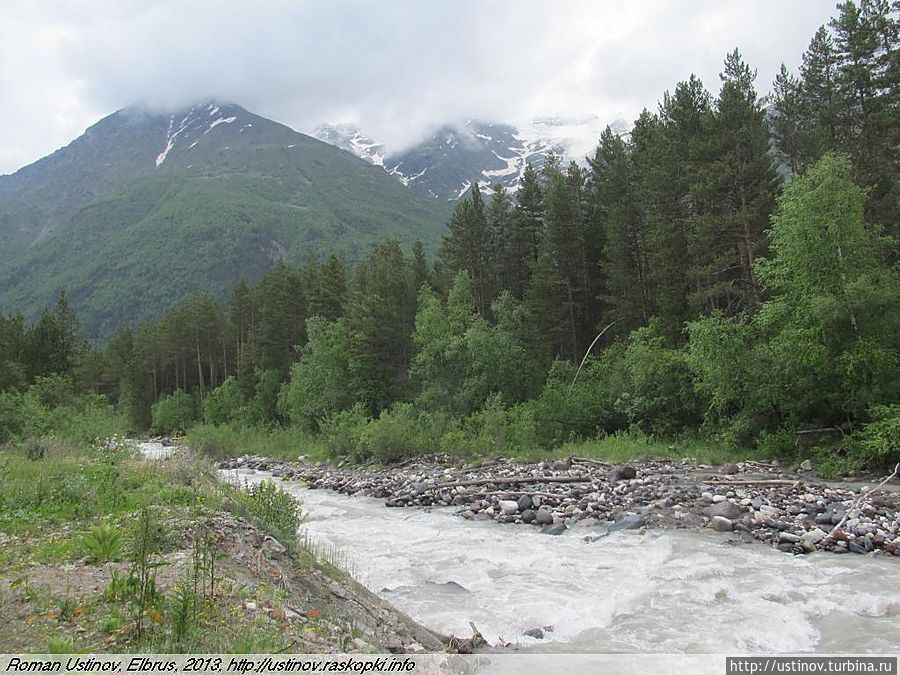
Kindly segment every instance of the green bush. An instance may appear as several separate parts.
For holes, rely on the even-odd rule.
[[[248,407],[248,418],[250,422],[261,425],[269,424],[280,420],[278,409],[278,398],[283,384],[281,369],[270,369],[266,370],[258,368],[254,372],[255,382],[254,395]]]
[[[347,457],[360,461],[367,458],[360,442],[360,434],[369,422],[370,418],[363,404],[358,403],[348,409],[338,412],[326,418],[321,425],[321,432],[325,439],[329,454],[333,457]]]
[[[37,438],[52,434],[79,447],[88,447],[96,437],[110,433],[125,433],[125,420],[117,415],[102,396],[91,393],[61,395],[60,390],[66,387],[65,381],[58,378],[46,378],[23,393],[0,392],[0,443],[18,439]],[[48,394],[48,386],[54,391]]]
[[[366,457],[370,457],[383,464],[389,464],[433,450],[434,446],[430,447],[418,428],[414,407],[409,404],[398,404],[388,411],[383,411],[378,418],[370,421],[359,433],[358,442],[361,454]]]
[[[756,446],[758,454],[763,457],[772,458],[796,456],[798,452],[797,439],[797,435],[795,431],[786,427],[780,427],[770,431],[763,431],[760,435]]]
[[[536,443],[542,447],[551,448],[573,440],[592,438],[598,433],[612,433],[627,426],[627,420],[619,405],[627,385],[624,363],[624,347],[620,344],[614,344],[586,362],[573,387],[572,382],[576,372],[575,367],[568,362],[558,361],[553,364],[546,384],[537,398],[524,404],[533,419]]]
[[[850,458],[873,468],[893,468],[900,460],[900,404],[873,406],[870,410],[872,421],[865,425],[850,438]]]
[[[316,431],[324,418],[351,405],[357,398],[353,381],[357,366],[351,345],[353,336],[345,320],[328,321],[320,317],[313,317],[307,320],[308,343],[301,350],[300,359],[292,365],[289,381],[283,386],[278,402],[279,410],[285,417],[311,431]]]
[[[34,394],[24,393],[2,392],[0,396],[0,443],[20,438],[40,436],[49,432],[48,411]]]
[[[301,503],[272,481],[264,481],[254,485],[248,485],[246,491],[238,492],[233,507],[238,515],[248,517],[264,530],[274,537],[289,550],[295,549],[298,541],[298,529],[302,521]]]
[[[326,456],[324,439],[310,435],[297,427],[278,427],[242,426],[238,424],[211,425],[206,424],[196,424],[186,433],[186,442],[192,448],[214,458],[236,457],[245,454],[251,454],[280,459],[295,459],[302,455],[316,459],[324,459]]]
[[[462,435],[451,433],[444,442],[458,444],[457,450],[464,449],[469,454],[486,454],[506,456],[532,455],[541,449],[536,440],[536,430],[532,410],[526,406],[505,407],[499,395],[492,395],[486,402],[483,408],[464,420]]]
[[[87,562],[96,564],[100,564],[121,559],[124,549],[124,541],[118,531],[111,525],[106,524],[93,527],[90,531],[84,534],[81,541],[82,546],[87,554]]]
[[[152,411],[153,427],[157,432],[167,434],[186,431],[196,419],[196,408],[195,401],[193,396],[179,389],[170,395],[162,397],[153,407]]]
[[[223,424],[235,421],[244,416],[244,401],[236,378],[229,375],[222,384],[211,391],[203,403],[204,420],[210,424]]]
[[[697,426],[702,418],[702,405],[694,385],[694,375],[688,363],[686,352],[669,346],[663,336],[663,330],[654,322],[649,326],[632,331],[625,355],[625,367],[628,377],[628,389],[618,402],[620,409],[627,415],[629,422],[648,432],[670,434],[691,426]]]

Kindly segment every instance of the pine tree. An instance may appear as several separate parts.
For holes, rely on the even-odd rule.
[[[412,265],[413,283],[417,292],[425,285],[431,285],[432,281],[432,275],[429,268],[424,246],[421,240],[416,239],[412,251],[413,256]]]
[[[529,284],[532,266],[538,261],[540,241],[543,237],[544,221],[544,207],[542,190],[539,177],[531,164],[527,164],[523,173],[521,185],[516,195],[516,201],[509,223],[509,237],[506,243],[506,261],[504,274],[505,280],[503,285],[516,299],[523,299]]]
[[[356,265],[350,292],[347,322],[353,336],[353,346],[361,395],[375,413],[404,396],[408,389],[408,369],[413,352],[412,337],[416,308],[416,292],[409,264],[397,240],[388,240],[374,245],[371,254]]]
[[[38,321],[28,331],[27,336],[26,365],[30,381],[36,377],[51,374],[70,375],[85,344],[79,336],[79,323],[77,317],[71,307],[65,292],[61,292],[54,311],[45,307]]]
[[[594,297],[592,290],[594,279],[585,229],[584,176],[582,170],[574,162],[564,171],[560,169],[556,160],[552,157],[544,169],[547,185],[544,193],[545,225],[537,262],[534,266],[527,301],[539,329],[543,334],[541,341],[557,355],[574,360],[581,357],[581,350],[586,344],[587,335],[593,327],[592,308]]]
[[[804,120],[802,142],[805,149],[803,153],[809,162],[815,161],[827,151],[839,148],[844,134],[840,128],[839,117],[840,103],[837,88],[837,57],[832,39],[825,27],[821,27],[816,33],[803,57],[801,69],[801,98]]]
[[[603,231],[603,247],[600,265],[603,275],[602,296],[607,309],[603,322],[614,320],[622,322],[624,328],[630,329],[646,323],[650,318],[652,310],[647,255],[647,239],[646,224],[635,197],[630,154],[625,142],[607,127],[602,134],[594,157],[589,161],[590,169],[591,218]]]
[[[251,342],[253,346],[253,364],[264,369],[279,369],[285,377],[291,364],[297,357],[296,348],[305,344],[305,324],[308,314],[308,299],[305,293],[305,282],[300,272],[280,260],[276,265],[265,273],[255,288],[253,294],[256,306]]]
[[[318,270],[318,274],[314,286],[311,304],[311,314],[323,317],[329,320],[334,320],[344,315],[348,289],[348,275],[346,267],[341,259],[333,253]]]
[[[253,331],[255,311],[255,305],[251,289],[242,278],[234,288],[229,298],[228,309],[228,322],[230,339],[232,346],[231,352],[238,383],[245,395],[251,394],[254,388],[252,355],[253,351],[250,345],[250,341]]]
[[[478,184],[474,182],[468,198],[458,203],[448,225],[448,234],[444,236],[441,252],[447,267],[451,271],[466,270],[471,278],[476,307],[479,315],[485,316],[489,308],[490,302],[489,276],[491,263],[492,243],[484,204]]]
[[[500,183],[493,187],[493,195],[487,211],[487,216],[490,238],[491,268],[490,295],[491,301],[501,290],[519,287],[520,282],[522,261],[514,226],[512,197]]]
[[[721,90],[709,122],[709,145],[707,158],[697,175],[697,183],[693,191],[705,205],[695,219],[699,229],[695,233],[695,256],[700,274],[694,300],[700,311],[722,310],[730,316],[758,305],[760,291],[754,272],[755,259],[764,249],[769,216],[774,208],[777,178],[770,154],[770,137],[763,107],[754,87],[755,73],[743,60],[737,49],[726,57]]]
[[[772,137],[779,160],[784,163],[792,174],[799,174],[804,165],[803,150],[802,146],[803,110],[801,102],[801,88],[800,81],[790,73],[783,63],[773,85],[772,106],[772,120],[771,127]]]

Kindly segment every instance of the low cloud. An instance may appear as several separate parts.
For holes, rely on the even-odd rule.
[[[550,114],[634,118],[643,107],[654,108],[663,91],[695,72],[714,93],[725,54],[737,45],[759,73],[758,89],[767,91],[782,60],[794,68],[813,33],[833,12],[830,4],[815,0],[740,2],[733,0],[705,0],[690,3],[651,1],[625,3],[464,0],[425,3],[417,0],[309,2],[286,0],[176,2],[172,0],[61,0],[39,3],[5,3],[0,10],[0,91],[4,92],[0,121],[7,138],[0,148],[0,172],[10,172],[68,142],[104,114],[136,102],[173,109],[208,97],[230,100],[305,132],[325,121],[351,121],[395,149],[414,142],[439,124],[473,118],[514,121]]]

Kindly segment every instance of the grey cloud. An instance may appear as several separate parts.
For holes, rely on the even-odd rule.
[[[724,53],[738,45],[760,73],[759,89],[766,92],[781,60],[795,66],[814,30],[832,14],[830,3],[813,0],[743,2],[703,0],[692,3],[653,1],[622,3],[465,0],[368,2],[360,0],[298,3],[294,0],[218,1],[61,0],[18,8],[9,3],[0,10],[0,91],[4,96],[0,125],[16,138],[0,149],[0,171],[10,171],[66,142],[101,115],[135,102],[171,109],[209,96],[231,101],[305,131],[324,121],[352,121],[395,148],[414,141],[438,124],[473,117],[511,122],[540,114],[579,115],[593,113],[610,120],[618,112],[631,120],[643,106],[653,108],[663,91],[695,71],[714,92]]]

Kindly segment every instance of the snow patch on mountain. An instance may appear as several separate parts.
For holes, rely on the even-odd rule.
[[[177,137],[190,127],[188,123],[196,108],[192,107],[187,115],[180,122],[178,130],[173,132],[174,122],[174,115],[170,117],[167,133],[165,148],[158,155],[156,159],[156,167],[159,168],[164,162],[170,151],[174,148]]]
[[[200,141],[202,137],[221,125],[230,125],[239,120],[241,108],[230,105],[209,103],[204,105],[191,107],[186,114],[170,115],[163,148],[156,157],[156,167],[160,168],[172,155],[176,148],[182,148],[185,152],[196,147]],[[241,125],[240,132],[252,127],[251,122]],[[175,121],[180,117],[180,121]]]
[[[399,181],[432,196],[455,200],[465,195],[475,180],[485,193],[491,193],[498,182],[511,192],[518,190],[528,164],[539,170],[551,154],[558,156],[565,164],[572,160],[585,165],[587,156],[593,154],[603,130],[608,126],[618,135],[628,135],[630,127],[620,116],[607,124],[594,114],[578,118],[552,116],[535,118],[515,125],[472,120],[456,125],[446,125],[435,130],[432,135],[415,146],[395,153],[351,124],[323,124],[311,133],[318,139],[346,150],[365,160],[382,167]]]
[[[205,135],[211,131],[220,124],[231,124],[237,119],[234,115],[226,118],[219,118],[212,122],[207,130],[203,132]]]

